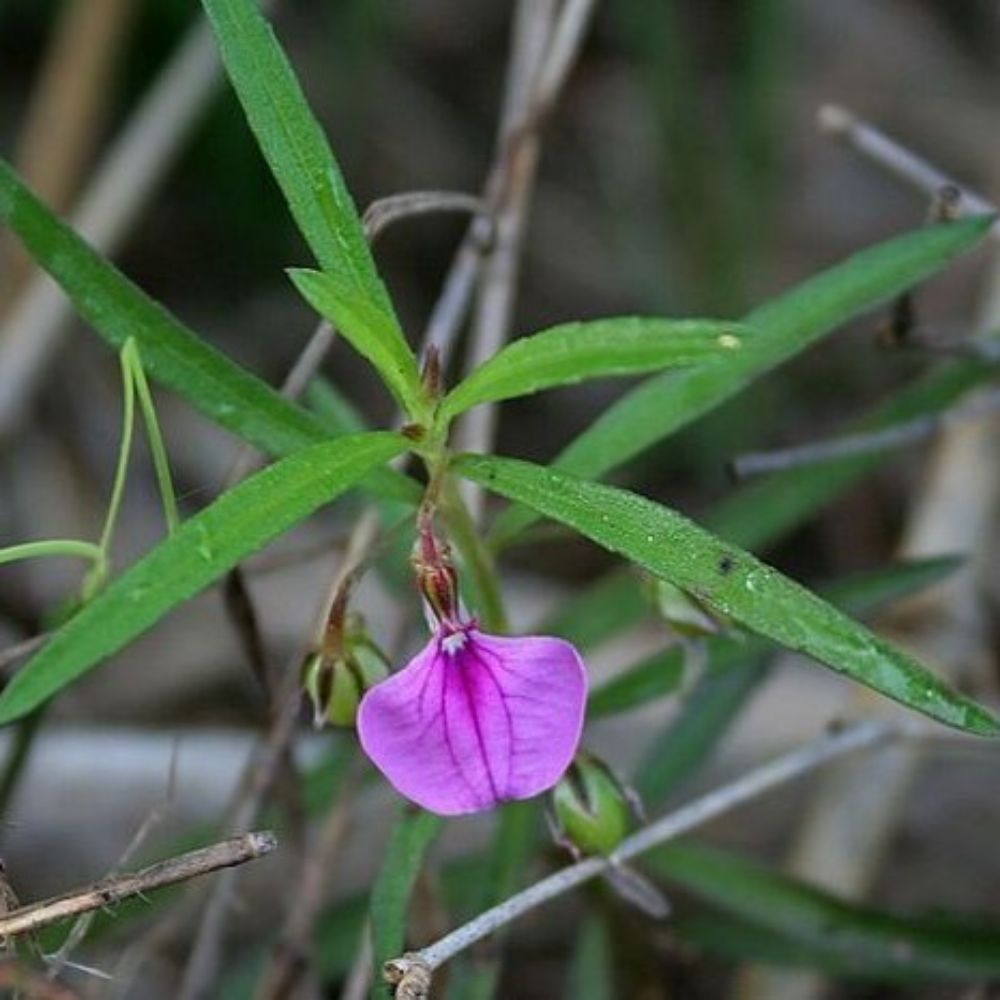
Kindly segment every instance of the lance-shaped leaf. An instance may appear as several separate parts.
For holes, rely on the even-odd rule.
[[[586,379],[646,373],[660,369],[686,367],[729,360],[745,351],[745,340],[753,332],[730,322],[714,320],[621,317],[582,322],[566,323],[514,341],[476,369],[443,399],[441,413],[446,421],[476,405],[508,399]]]
[[[37,655],[26,664],[0,696],[0,724],[22,716],[151,627],[174,607],[199,592],[251,554],[359,481],[368,472],[406,450],[406,440],[395,434],[377,432],[345,437],[301,450],[252,476],[186,522],[171,536],[128,570],[59,629]]]
[[[0,216],[21,238],[27,251],[62,287],[79,313],[110,346],[120,349],[130,337],[136,341],[144,369],[157,382],[177,392],[206,417],[276,458],[329,439],[330,435],[321,421],[207,344],[114,267],[39,201],[6,163],[0,160]],[[412,502],[419,499],[419,488],[406,477],[388,468],[376,470],[365,484],[380,496]]]
[[[590,719],[626,711],[676,691],[683,680],[687,653],[684,647],[676,644],[645,657],[591,689],[587,713]],[[905,562],[844,579],[821,591],[823,596],[837,606],[854,613],[869,611],[874,607],[923,588],[944,578],[961,566],[961,560],[948,557]],[[704,639],[704,650],[710,676],[726,673],[758,656],[767,643],[749,641],[745,634],[730,636],[724,634]],[[669,766],[680,754],[662,754]],[[701,719],[700,713],[685,710],[678,723],[691,714]],[[697,698],[697,687],[690,697]]]
[[[329,437],[319,422],[307,412],[283,399],[276,391],[205,343],[116,269],[46,207],[30,192],[7,163],[0,160],[0,218],[18,234],[32,258],[60,284],[78,311],[110,345],[119,350],[130,336],[136,338],[145,370],[159,382],[180,393],[209,418],[272,455],[281,456]]]
[[[644,863],[656,873],[731,914],[803,946],[805,965],[814,954],[826,961],[834,960],[843,972],[892,978],[991,980],[1000,975],[1000,925],[954,917],[904,917],[845,901],[800,881],[782,875],[732,853],[687,842],[677,842],[648,855]]]
[[[392,392],[414,420],[422,418],[422,395],[416,362],[400,328],[388,292],[379,278],[360,218],[322,130],[311,111],[293,71],[274,34],[254,0],[202,0],[214,28],[224,65],[262,152],[286,200],[298,226],[325,274],[321,295],[305,277],[295,282],[311,304],[336,325],[344,337],[377,368]]]
[[[744,322],[755,330],[752,349],[738,363],[657,374],[624,395],[563,451],[554,463],[557,467],[588,478],[600,477],[734,396],[755,379],[798,354],[838,326],[928,277],[983,239],[993,220],[988,216],[922,228],[861,251],[747,314]],[[492,537],[497,544],[509,541],[535,519],[531,513],[517,507],[509,511],[496,523]]]
[[[275,35],[254,0],[203,0],[203,5],[214,30],[224,66],[262,152],[304,238],[324,271],[337,275],[372,302],[391,314],[391,301],[377,273],[359,215],[322,130],[309,107],[297,79]]]
[[[289,275],[298,290],[314,309],[332,323],[344,338],[374,366],[402,408],[416,421],[429,419],[428,407],[414,356],[405,340],[393,315],[367,298],[339,276],[307,269],[289,269]]]
[[[686,700],[683,710],[648,746],[636,771],[635,783],[647,805],[657,805],[698,770],[768,673],[771,660],[766,642],[714,635],[705,642],[706,672]],[[858,575],[838,582],[823,590],[824,597],[853,614],[869,612],[876,607],[936,583],[959,566],[961,560],[945,557],[913,561]]]
[[[455,461],[455,471],[497,493],[523,503],[542,514],[569,525],[587,537],[691,593],[705,606],[788,648],[803,652],[864,684],[943,723],[981,735],[1000,736],[1000,724],[987,710],[956,692],[912,658],[835,609],[831,605],[746,552],[719,539],[676,512],[633,493],[516,460],[469,455]]]
[[[428,850],[442,829],[445,821],[439,816],[406,805],[393,826],[383,865],[373,887],[370,902],[370,919],[375,968],[381,970],[385,962],[403,953],[405,943],[407,918],[412,893]],[[384,996],[384,987],[376,980],[372,993],[373,997]]]

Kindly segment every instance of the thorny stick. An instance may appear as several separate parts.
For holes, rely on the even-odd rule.
[[[732,464],[733,474],[739,479],[873,452],[904,447],[932,436],[943,428],[978,419],[1000,411],[1000,390],[992,390],[975,397],[972,401],[938,414],[926,415],[876,431],[847,435],[826,441],[815,442],[768,452],[753,452],[737,457]]]
[[[68,917],[110,906],[130,897],[191,879],[224,868],[241,865],[270,853],[276,848],[276,841],[272,833],[264,831],[233,838],[153,864],[136,873],[113,876],[61,896],[19,908],[0,916],[0,938],[32,932]]]
[[[176,789],[178,752],[178,746],[175,742],[169,765],[165,793],[163,799],[152,808],[138,828],[108,876],[118,875],[121,871],[146,841],[151,833],[163,820],[174,801]],[[48,957],[48,979],[53,980],[69,962],[70,955],[82,942],[89,932],[95,913],[91,912],[79,916],[55,953]]]
[[[992,203],[969,189],[882,132],[844,108],[836,105],[825,105],[819,109],[817,117],[820,130],[845,143],[853,150],[879,166],[920,193],[931,196],[945,187],[954,186],[960,190],[962,196],[958,211],[959,216],[994,214],[998,210]],[[1000,240],[1000,225],[994,225],[990,234]]]
[[[431,945],[396,962],[420,963],[433,970],[485,937],[537,907],[603,873],[609,866],[626,862],[730,810],[839,757],[884,743],[908,733],[902,725],[881,721],[860,723],[823,737],[752,770],[740,778],[660,818],[624,840],[609,858],[593,857],[562,869],[483,913]]]

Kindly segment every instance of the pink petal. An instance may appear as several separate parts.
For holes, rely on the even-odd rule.
[[[586,698],[586,672],[578,653],[568,642],[548,637],[495,637],[471,628],[449,639],[463,644],[449,653],[448,640],[438,635],[401,671],[367,692],[358,712],[358,733],[365,752],[402,795],[431,811],[448,816],[486,810],[505,800],[531,798],[556,784],[572,760],[580,739]]]

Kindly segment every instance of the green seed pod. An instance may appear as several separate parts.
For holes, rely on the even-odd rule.
[[[379,649],[361,629],[349,631],[345,639],[343,652],[338,656],[332,657],[321,652],[310,654],[303,666],[303,686],[312,704],[314,713],[314,725],[318,728],[328,724],[347,727],[353,727],[359,702],[368,689],[388,677],[389,671],[387,661]]]
[[[559,829],[559,837],[574,851],[583,855],[610,854],[628,832],[632,821],[632,811],[628,792],[605,764],[590,754],[580,753],[552,793],[551,801]]]

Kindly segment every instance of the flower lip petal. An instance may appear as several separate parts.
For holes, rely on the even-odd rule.
[[[447,816],[482,811],[508,800],[529,798],[553,787],[573,759],[582,731],[587,685],[585,668],[574,646],[560,639],[548,637],[504,637],[488,635],[472,624],[463,630],[461,643],[439,631],[405,668],[369,691],[360,705],[357,730],[364,750],[400,793],[428,810]]]

